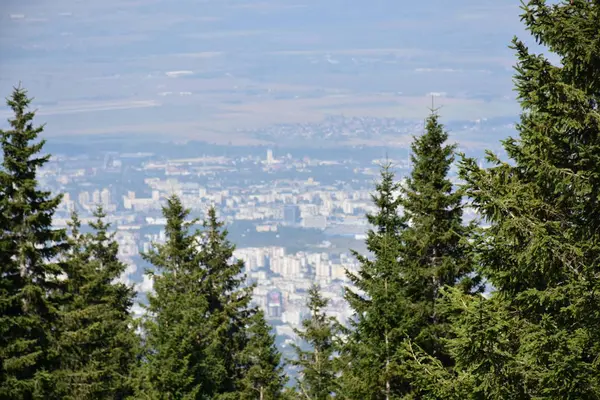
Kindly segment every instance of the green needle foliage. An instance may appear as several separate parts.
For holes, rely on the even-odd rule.
[[[399,215],[401,200],[398,194],[400,185],[394,181],[394,174],[389,163],[381,169],[381,180],[376,186],[376,191],[372,198],[377,209],[377,213],[366,215],[372,227],[368,233],[366,242],[372,258],[353,252],[362,265],[357,273],[347,271],[347,275],[355,287],[347,289],[346,298],[355,313],[355,318],[346,337],[341,353],[342,374],[340,396],[349,399],[390,399],[398,391],[399,367],[394,356],[395,351],[404,339],[404,333],[400,328],[404,319],[405,301],[403,294],[404,282],[400,274],[400,266],[399,261],[402,254],[401,235],[406,226],[406,220]]]
[[[217,220],[216,211],[212,206],[208,211],[207,219],[203,222],[204,231],[201,236],[201,247],[200,256],[205,272],[205,277],[202,287],[202,294],[207,300],[209,318],[206,323],[212,333],[210,347],[214,355],[222,360],[222,364],[225,369],[218,393],[236,393],[239,386],[239,380],[243,378],[247,371],[241,366],[237,357],[248,345],[248,340],[246,329],[249,320],[253,317],[254,311],[249,305],[251,300],[253,286],[243,286],[246,277],[243,273],[244,266],[243,261],[239,260],[235,262],[231,261],[235,248],[227,239],[228,231],[223,228],[224,223]]]
[[[196,220],[186,221],[190,211],[184,208],[178,197],[168,198],[168,204],[163,208],[163,214],[167,220],[166,228],[166,244],[158,244],[144,257],[155,267],[155,271],[147,271],[153,279],[154,292],[148,295],[147,316],[142,323],[146,348],[142,388],[139,398],[162,399],[203,399],[205,394],[214,394],[226,373],[222,360],[210,352],[211,333],[206,323],[209,307],[208,301],[203,294],[203,283],[206,279],[206,270],[202,267],[201,256],[197,248],[199,244],[199,233],[189,232]]]
[[[429,356],[436,360],[436,365],[448,369],[453,367],[454,361],[443,341],[452,336],[450,325],[442,299],[442,288],[459,286],[466,294],[479,289],[478,280],[470,275],[474,268],[469,242],[473,226],[464,226],[462,220],[463,211],[461,191],[454,191],[448,173],[453,162],[455,146],[447,144],[448,136],[439,121],[438,115],[434,111],[427,119],[424,134],[415,138],[411,146],[413,169],[402,190],[404,215],[410,226],[402,232],[403,253],[400,273],[404,279],[402,293],[405,299],[405,316],[401,326],[407,338],[398,355],[401,360],[404,379],[404,395],[408,398],[421,398],[430,391],[418,376],[423,375],[423,365],[419,358]]]
[[[396,398],[436,398],[438,391],[436,380],[451,375],[454,360],[445,342],[454,335],[448,313],[458,311],[446,308],[443,298],[443,288],[457,286],[464,294],[480,290],[479,280],[472,274],[474,267],[469,241],[474,226],[463,226],[462,192],[454,190],[447,174],[454,159],[454,146],[446,144],[448,136],[439,122],[437,114],[433,113],[427,120],[425,133],[414,140],[412,147],[413,170],[404,187],[395,182],[389,165],[383,166],[381,182],[377,186],[373,200],[378,210],[377,214],[367,216],[373,228],[368,235],[367,244],[373,258],[356,255],[362,265],[358,274],[348,274],[358,291],[348,290],[347,299],[356,313],[356,318],[345,344],[341,360],[344,367],[342,394],[345,398],[391,399]]]
[[[299,399],[316,400],[326,400],[333,399],[338,387],[335,361],[336,347],[337,321],[332,317],[327,316],[324,310],[328,303],[327,299],[323,298],[317,285],[313,284],[308,292],[307,306],[310,312],[310,316],[302,322],[303,330],[294,330],[300,339],[309,347],[304,351],[301,346],[294,345],[297,358],[289,362],[300,368],[297,386],[297,390]]]
[[[275,345],[275,337],[271,332],[271,328],[267,323],[261,310],[256,310],[249,320],[246,333],[247,343],[245,347],[240,353],[239,359],[244,372],[239,384],[239,390],[235,398],[241,400],[271,400],[284,399],[283,389],[287,381],[280,363],[281,355]]]
[[[279,355],[273,345],[273,340],[262,314],[249,307],[253,286],[244,287],[243,262],[231,262],[235,247],[227,239],[227,232],[217,218],[214,208],[210,209],[202,231],[189,232],[197,220],[188,221],[189,210],[185,209],[178,197],[172,196],[163,211],[167,220],[165,244],[159,245],[145,257],[157,268],[153,273],[155,294],[149,295],[148,316],[143,323],[146,348],[143,378],[140,391],[140,397],[162,399],[220,399],[259,398],[249,396],[262,394],[269,400],[283,389],[276,376],[279,372]],[[250,390],[254,384],[263,388],[258,391]]]
[[[523,7],[522,20],[537,42],[559,56],[559,62],[553,65],[545,55],[534,54],[517,38],[512,41],[518,59],[515,82],[523,112],[517,128],[521,136],[503,141],[512,163],[503,162],[490,153],[487,160],[494,165],[486,169],[479,169],[474,160],[467,159],[462,162],[462,176],[474,205],[490,224],[476,244],[482,272],[497,290],[489,300],[466,301],[455,293],[451,295],[455,307],[468,311],[456,323],[457,338],[453,344],[458,364],[469,377],[473,398],[500,399],[600,399],[599,355],[600,351],[600,263],[600,109],[600,5],[599,1],[575,0],[571,3],[548,4],[541,0],[530,0]]]
[[[66,303],[61,310],[61,375],[60,384],[63,388],[63,399],[123,399],[132,394],[132,373],[136,364],[138,339],[133,329],[134,322],[129,311],[133,303],[134,292],[131,287],[117,280],[127,267],[118,258],[118,245],[108,231],[110,227],[104,220],[106,216],[102,209],[98,208],[95,212],[96,221],[90,224],[94,233],[84,234],[80,232],[80,221],[75,213],[70,224],[70,250],[65,261],[66,283]]]
[[[63,285],[60,278],[63,272],[62,266],[56,263],[56,257],[65,248],[65,231],[52,229],[52,217],[61,200],[61,196],[52,197],[50,193],[38,189],[37,172],[50,158],[39,155],[44,145],[44,140],[35,142],[44,127],[33,127],[34,111],[29,110],[31,100],[24,89],[17,87],[6,101],[14,115],[9,121],[10,130],[0,131],[0,143],[3,154],[0,175],[0,398],[13,399],[57,399],[56,382],[52,375],[59,363],[59,353],[57,343],[60,299]]]

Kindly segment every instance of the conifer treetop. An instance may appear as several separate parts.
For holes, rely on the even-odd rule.
[[[35,127],[33,123],[35,112],[29,109],[32,100],[24,89],[18,85],[6,101],[14,116],[8,120],[10,129],[0,131],[0,145],[3,154],[0,175],[0,264],[2,268],[0,279],[0,366],[0,398],[30,398],[34,396],[50,398],[56,394],[54,372],[58,366],[57,323],[63,283],[59,278],[63,272],[63,265],[54,262],[57,255],[67,247],[65,230],[52,228],[52,218],[62,196],[54,196],[38,187],[37,172],[49,159],[49,155],[39,156],[45,140],[35,141],[43,130],[43,126]]]

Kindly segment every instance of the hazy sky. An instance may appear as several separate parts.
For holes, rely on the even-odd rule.
[[[519,1],[445,0],[414,1],[382,0],[101,0],[4,0],[0,12],[0,91],[4,96],[20,80],[29,90],[53,134],[176,131],[183,134],[212,130],[225,132],[275,123],[317,120],[328,114],[418,117],[430,92],[442,93],[448,118],[473,118],[511,115],[517,112],[511,81],[514,56],[507,46],[514,34],[524,36],[519,19]]]

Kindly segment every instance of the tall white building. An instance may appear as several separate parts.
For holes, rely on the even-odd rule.
[[[106,188],[104,188],[100,193],[100,202],[105,208],[111,205],[111,195],[110,191]]]
[[[78,198],[79,203],[83,206],[87,206],[89,204],[90,200],[90,196],[89,192],[85,191],[79,193]]]
[[[92,194],[92,202],[95,206],[96,205],[101,203],[100,192],[99,190],[95,190]]]

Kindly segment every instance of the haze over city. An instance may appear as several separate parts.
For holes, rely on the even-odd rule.
[[[514,118],[517,112],[511,80],[514,57],[508,45],[513,35],[521,32],[518,3],[489,1],[365,2],[326,1],[117,1],[89,2],[60,0],[49,2],[31,1],[5,1],[2,8],[0,46],[3,56],[0,90],[6,93],[19,80],[36,96],[36,104],[48,125],[48,136],[113,134],[162,138],[194,139],[236,145],[273,142],[273,138],[257,138],[251,131],[281,124],[316,123],[329,116],[423,119],[430,104],[429,94],[436,94],[446,120],[475,120],[483,118]],[[486,142],[488,138],[476,137],[473,141]]]

